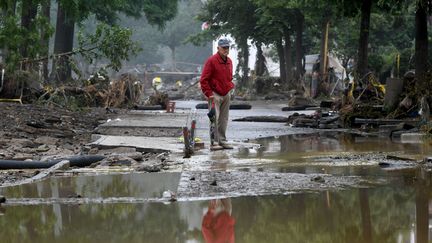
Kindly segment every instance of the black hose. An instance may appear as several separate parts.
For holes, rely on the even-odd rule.
[[[75,156],[67,158],[50,160],[48,161],[29,161],[7,160],[0,160],[0,169],[35,169],[48,168],[64,160],[70,161],[70,166],[83,167],[88,166],[105,158],[104,156],[98,155],[85,155],[83,156]]]
[[[164,108],[162,106],[162,105],[145,106],[139,106],[138,105],[134,106],[134,109],[137,110],[164,110]]]

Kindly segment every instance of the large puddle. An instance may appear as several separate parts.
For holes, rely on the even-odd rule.
[[[259,139],[251,142],[259,143],[262,147],[259,149],[243,149],[230,160],[235,161],[224,166],[233,169],[267,171],[309,173],[326,173],[340,175],[381,175],[385,174],[378,164],[389,154],[420,161],[431,154],[428,152],[432,150],[431,144],[411,143],[404,143],[386,138],[374,137],[365,137],[354,134],[339,132],[324,132],[319,133],[296,135],[291,135],[276,137]]]
[[[146,199],[161,198],[164,191],[176,191],[180,177],[180,173],[149,173],[143,174],[129,173],[127,174],[106,175],[86,176],[62,177],[52,177],[36,183],[4,188],[0,188],[0,194],[10,198],[88,198],[92,199],[103,198],[111,198],[115,197],[120,198],[141,198]]]
[[[335,192],[326,192],[314,194],[297,194],[285,196],[245,197],[208,201],[180,202],[167,204],[157,203],[66,205],[62,204],[29,206],[9,206],[0,208],[0,234],[3,242],[135,242],[205,242],[204,237],[218,239],[234,237],[236,242],[429,242],[429,223],[432,207],[430,207],[430,186],[413,187],[405,185],[371,189],[357,189]],[[213,213],[207,215],[209,208],[214,206]]]
[[[272,182],[285,178],[279,173],[298,172],[306,174],[319,173],[343,176],[394,178],[386,183],[368,187],[303,192],[298,190],[295,194],[280,195],[224,197],[222,193],[212,200],[201,199],[159,202],[143,199],[161,199],[164,191],[178,192],[180,180],[192,185],[199,184],[198,176],[213,175],[204,171],[194,172],[190,165],[188,173],[123,174],[90,176],[56,177],[32,184],[0,189],[0,193],[13,201],[0,207],[0,235],[3,242],[203,242],[210,239],[220,242],[234,238],[236,242],[429,242],[432,217],[431,174],[417,168],[397,172],[384,170],[377,165],[381,157],[388,153],[421,160],[432,150],[431,145],[401,143],[381,138],[365,138],[342,133],[324,134],[294,135],[256,140],[263,146],[259,149],[243,149],[229,153],[220,151],[210,155],[211,164],[219,166],[199,167],[217,171],[218,178],[231,178],[234,182],[238,176],[256,174],[264,181],[267,174],[275,177]],[[225,179],[221,179],[217,185],[223,185]],[[249,185],[260,186],[252,181]]]

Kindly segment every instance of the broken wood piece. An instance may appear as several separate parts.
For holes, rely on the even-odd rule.
[[[20,102],[18,103],[23,104],[22,101],[22,99],[21,98],[17,98],[15,99],[0,99],[0,102]]]
[[[183,127],[183,138],[185,147],[184,150],[184,158],[190,158],[193,152],[191,148],[191,146],[189,138],[190,137],[189,130],[187,127]]]
[[[233,119],[233,121],[254,122],[271,122],[284,123],[288,122],[288,118],[283,116],[249,116],[247,117],[240,118],[236,119]]]

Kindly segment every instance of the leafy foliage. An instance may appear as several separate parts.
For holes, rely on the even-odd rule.
[[[0,19],[0,47],[3,51],[2,53],[5,59],[6,68],[10,71],[15,70],[24,59],[31,59],[37,57],[38,55],[43,49],[40,42],[40,32],[43,31],[46,35],[50,35],[55,31],[50,25],[49,20],[45,17],[41,15],[37,15],[32,21],[29,30],[20,25],[21,20],[19,15],[15,14],[17,10],[15,1],[0,1],[0,7],[3,11],[3,15]],[[19,49],[25,47],[27,51],[27,56],[22,56]],[[34,1],[35,4],[42,1]],[[17,5],[21,8],[23,6]]]
[[[116,26],[110,26],[106,24],[99,24],[94,34],[85,35],[81,32],[78,33],[79,47],[76,51],[80,53],[92,64],[94,59],[106,58],[111,62],[106,68],[111,68],[117,71],[121,68],[123,60],[129,60],[130,55],[136,55],[140,49],[139,48],[136,42],[131,41],[132,30]]]

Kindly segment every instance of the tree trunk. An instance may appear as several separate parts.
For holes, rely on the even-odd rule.
[[[66,11],[63,7],[59,1],[58,5],[57,20],[55,37],[54,46],[54,55],[69,52],[73,50],[73,43],[75,22],[74,19],[69,16]],[[71,79],[71,64],[69,60],[70,56],[62,56],[53,60],[52,79],[57,80],[58,83],[65,83],[67,79]]]
[[[328,51],[328,38],[330,21],[328,17],[323,23],[322,30],[321,42],[320,59],[320,74],[321,80],[324,80],[326,78],[327,74],[327,65],[328,57],[327,59]]]
[[[243,72],[242,79],[243,81],[246,85],[248,89],[250,87],[249,80],[249,47],[246,39],[243,44],[242,47],[243,56],[244,60],[242,68],[242,74]]]
[[[247,39],[239,39],[239,45],[238,43],[239,50],[239,54],[238,73],[240,77],[240,84],[239,86],[243,88],[248,88],[249,86],[249,82],[248,84],[249,78],[249,70],[248,66],[249,58],[249,49],[247,41]]]
[[[295,46],[296,50],[295,55],[295,64],[296,68],[294,77],[296,81],[299,81],[303,74],[304,74],[303,63],[302,64],[303,56],[303,40],[302,36],[303,32],[304,17],[302,13],[298,10],[296,22],[296,35]]]
[[[316,83],[315,92],[313,92],[312,97],[316,97],[320,94],[327,95],[330,93],[329,88],[327,80],[328,64],[328,39],[330,23],[330,18],[328,17],[324,19],[322,29],[320,57],[319,66],[319,75],[316,79]]]
[[[370,25],[370,20],[372,0],[364,0],[362,4],[361,13],[360,34],[359,41],[358,58],[357,67],[357,71],[361,79],[367,72],[368,70],[368,40]]]
[[[171,46],[170,48],[171,52],[172,66],[172,70],[170,70],[174,72],[177,71],[176,66],[176,57],[175,50],[176,50],[175,46]]]
[[[266,65],[266,61],[264,56],[263,54],[262,45],[261,43],[257,43],[256,45],[257,51],[256,59],[257,58],[255,65],[255,72],[256,76],[262,76],[268,72]]]
[[[292,85],[293,77],[293,71],[292,65],[293,67],[292,56],[292,51],[291,34],[289,30],[290,29],[284,29],[284,41],[285,39],[284,46],[285,62],[286,70],[285,68],[286,74],[286,82],[288,85]]]
[[[41,32],[41,49],[40,53],[41,57],[48,57],[49,55],[49,40],[48,29],[44,28],[43,28]],[[49,23],[50,21],[50,13],[51,1],[44,1],[42,4],[42,15],[47,19],[45,20]],[[49,59],[48,58],[42,62],[42,77],[45,82],[47,82],[49,73],[48,66]]]
[[[37,13],[37,4],[32,0],[23,0],[22,4],[21,13],[21,28],[25,30],[25,38],[20,50],[20,53],[23,58],[28,58],[30,54],[28,51],[28,47],[32,44],[28,37],[35,28],[36,27],[32,26]],[[22,66],[24,70],[25,70],[29,68],[27,64],[26,64]]]
[[[415,19],[416,30],[415,49],[415,72],[417,83],[418,90],[423,90],[425,87],[427,91],[427,88],[425,74],[426,74],[428,66],[427,67],[428,59],[428,35],[427,22],[426,5],[425,1],[419,1],[416,12]]]
[[[279,59],[280,75],[281,83],[286,83],[286,73],[285,69],[286,69],[285,61],[285,57],[284,48],[282,42],[282,37],[281,39],[277,41],[276,45]]]

